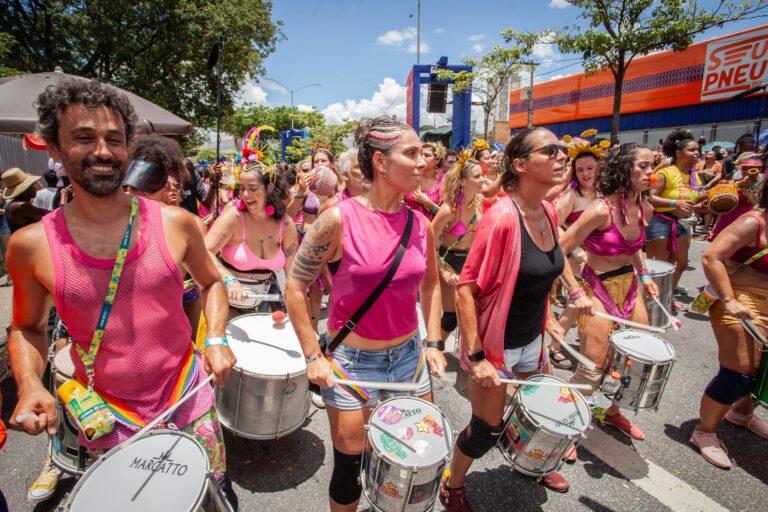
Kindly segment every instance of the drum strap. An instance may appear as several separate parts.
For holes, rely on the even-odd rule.
[[[609,314],[619,318],[629,319],[632,314],[638,294],[638,280],[635,274],[632,275],[632,282],[624,300],[621,311],[617,306],[599,277],[590,266],[585,264],[582,270],[582,277],[592,290],[595,295],[599,300]]]
[[[404,255],[406,248],[411,236],[413,221],[413,211],[406,207],[407,214],[407,218],[404,230],[400,239],[397,251],[393,261],[387,273],[379,284],[371,293],[357,310],[341,329],[327,347],[327,353],[332,353],[345,338],[351,332],[355,329],[356,325],[373,305],[389,284],[397,270]]]
[[[79,344],[75,343],[76,350],[85,367],[87,376],[87,385],[89,390],[93,390],[94,378],[95,373],[94,362],[104,335],[104,331],[109,317],[125,262],[126,260],[134,221],[138,210],[138,199],[134,196],[131,202],[131,207],[129,219],[123,239],[119,247],[108,288],[92,339],[88,353],[85,352]]]

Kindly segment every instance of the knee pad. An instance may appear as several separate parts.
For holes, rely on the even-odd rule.
[[[587,384],[591,387],[591,391],[585,391],[583,390],[580,392],[586,396],[592,395],[599,387],[605,371],[604,369],[596,368],[591,370],[582,364],[578,362],[576,370],[570,380],[571,383],[576,384]]]
[[[480,458],[495,446],[504,430],[503,425],[495,426],[490,426],[479,418],[473,415],[468,426],[472,433],[468,436],[465,428],[459,435],[457,441],[457,445],[465,455],[471,458],[476,459]]]
[[[720,366],[719,373],[712,379],[705,390],[705,394],[714,400],[725,405],[731,405],[741,398],[749,394],[755,385],[756,380],[756,376],[746,374]]]
[[[355,455],[351,455],[345,454],[339,451],[334,447],[333,451],[334,457],[334,465],[329,486],[329,495],[333,500],[341,505],[348,505],[358,500],[361,496],[362,488],[358,480],[360,471],[361,458],[361,454]]]
[[[456,329],[457,325],[457,316],[455,312],[444,312],[441,319],[441,326],[442,330],[449,333]]]

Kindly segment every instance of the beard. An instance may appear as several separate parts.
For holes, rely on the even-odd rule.
[[[120,190],[125,177],[127,164],[116,159],[100,159],[89,157],[79,162],[70,162],[64,159],[64,166],[70,179],[76,183],[87,192],[96,196],[109,196]],[[91,172],[88,167],[92,165],[111,166],[116,170],[110,175],[98,175]]]

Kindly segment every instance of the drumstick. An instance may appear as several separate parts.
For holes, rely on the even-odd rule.
[[[528,386],[539,386],[562,387],[580,390],[592,390],[591,386],[587,384],[577,384],[556,382],[544,381],[532,381],[515,379],[501,378],[500,381],[505,384],[510,384]]]
[[[14,419],[17,424],[21,424],[25,421],[30,419],[36,422],[38,421],[39,417],[36,413],[32,412],[27,412],[25,413],[21,413],[17,415],[16,415]]]
[[[664,329],[648,325],[618,317],[605,313],[601,311],[595,311],[594,314],[599,317],[603,318],[625,325],[645,330],[652,332],[660,333],[664,333],[666,331]],[[569,303],[568,307],[575,307],[575,305]]]
[[[211,374],[194,388],[189,391],[181,398],[163,412],[134,435],[128,439],[127,439],[115,447],[117,449],[121,449],[138,440],[147,432],[152,429],[164,419],[195,394],[206,385],[208,385],[215,375]]]
[[[561,348],[564,349],[580,363],[588,369],[593,371],[596,367],[596,364],[585,356],[581,354],[577,351],[570,347],[568,343],[558,339]]]
[[[655,295],[652,299],[658,306],[667,318],[672,327],[674,331],[678,331],[683,323],[676,318],[672,316],[669,312],[658,299]]]
[[[357,386],[374,389],[383,390],[409,392],[416,391],[420,387],[418,383],[389,382],[379,381],[367,381],[343,379],[335,379],[334,382],[341,385]]]
[[[768,347],[768,341],[760,332],[753,322],[749,319],[739,319],[740,323],[747,332],[758,342],[765,347]]]

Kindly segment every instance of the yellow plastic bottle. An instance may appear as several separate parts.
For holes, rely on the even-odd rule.
[[[76,380],[72,379],[59,386],[57,393],[59,398],[78,427],[89,441],[96,439],[111,432],[114,427],[115,417],[106,404],[97,393],[90,391]]]

